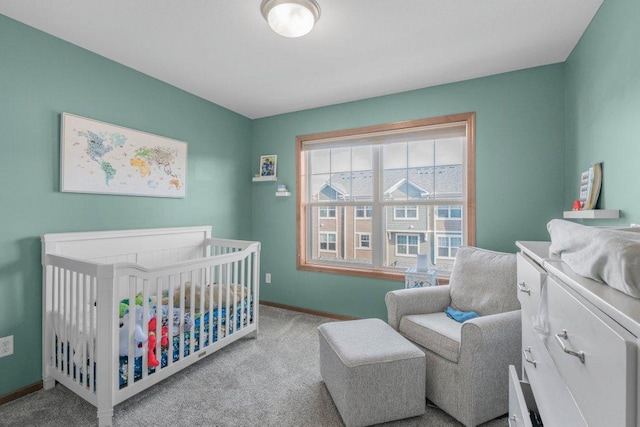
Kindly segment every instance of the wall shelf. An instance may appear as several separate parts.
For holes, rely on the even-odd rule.
[[[620,210],[596,209],[594,210],[566,211],[563,212],[563,218],[568,219],[618,219],[620,216]]]
[[[278,177],[274,176],[260,176],[258,177],[253,177],[252,180],[254,182],[273,181],[276,181]]]
[[[280,191],[275,193],[275,196],[280,197],[286,197],[291,196],[291,192],[287,191]]]

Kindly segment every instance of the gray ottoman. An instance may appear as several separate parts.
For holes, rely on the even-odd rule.
[[[346,426],[365,426],[424,414],[426,401],[425,394],[425,357],[424,353],[380,319],[364,319],[360,320],[325,323],[318,328],[320,348],[320,365],[321,375]]]

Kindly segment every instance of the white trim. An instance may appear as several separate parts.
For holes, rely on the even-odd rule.
[[[318,209],[318,218],[321,219],[336,219],[337,217],[337,206],[333,205],[329,205],[327,206],[319,206]],[[331,210],[335,211],[334,212],[334,216],[323,216],[321,213],[323,209],[328,213]]]
[[[418,221],[420,218],[418,205],[401,205],[397,206],[393,206],[393,219],[395,220],[412,221]],[[416,213],[416,217],[407,217],[409,216],[402,217],[398,217],[395,210],[399,208],[404,208],[405,215],[407,214],[408,210],[408,208],[415,208]]]
[[[436,233],[435,236],[434,248],[435,254],[435,258],[445,260],[452,260],[456,258],[451,256],[450,257],[452,248],[459,249],[464,243],[463,237],[462,233]],[[439,238],[444,238],[448,239],[448,243],[449,243],[446,247],[448,250],[449,256],[440,256],[439,251],[440,247],[444,248],[445,246],[439,246]],[[451,246],[451,238],[458,238],[461,240],[461,244],[458,246]]]
[[[395,256],[408,257],[416,257],[419,252],[420,248],[420,233],[409,233],[403,232],[405,233],[396,233],[394,241],[395,243],[394,247]],[[407,247],[407,253],[398,253],[398,237],[403,236],[407,237],[407,243],[403,245]],[[409,243],[409,237],[417,237],[417,244],[414,245]],[[416,247],[416,254],[409,253],[409,247]]]
[[[355,220],[371,220],[373,216],[373,206],[371,205],[358,205],[354,207],[354,216]],[[365,216],[364,216],[360,217],[357,215],[358,209],[359,208],[365,208],[364,210]],[[371,215],[367,216],[366,215],[367,212],[371,213],[369,214]],[[371,209],[366,209],[368,207]]]
[[[326,252],[337,253],[337,232],[331,232],[319,231],[318,242],[318,252]],[[327,238],[326,242],[322,242],[321,237],[323,234],[329,236],[329,235],[333,235],[336,239],[332,242],[328,239]],[[328,249],[322,249],[321,246],[322,243],[326,243],[328,248],[330,243],[332,243],[336,246],[334,250]]]
[[[357,232],[355,233],[356,239],[356,249],[371,250],[371,244],[372,240],[371,239],[371,234],[373,233],[367,232]],[[363,236],[367,236],[369,237],[368,242],[369,246],[361,246],[362,241],[361,237]]]

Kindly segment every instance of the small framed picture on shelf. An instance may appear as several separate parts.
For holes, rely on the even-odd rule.
[[[260,158],[260,177],[276,177],[277,167],[277,155],[261,155]]]

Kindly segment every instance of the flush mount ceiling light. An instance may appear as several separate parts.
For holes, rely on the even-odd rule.
[[[315,0],[263,0],[261,4],[261,10],[262,14],[274,31],[279,34],[286,37],[299,37],[309,33],[320,17],[320,8]]]

